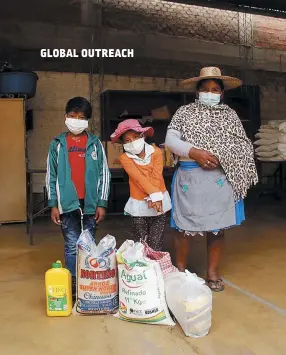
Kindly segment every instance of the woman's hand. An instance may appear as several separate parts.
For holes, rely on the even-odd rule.
[[[196,149],[197,148],[192,148],[189,153],[189,157],[194,160],[204,169],[209,170],[213,170],[219,167],[219,161],[216,156],[204,150]]]

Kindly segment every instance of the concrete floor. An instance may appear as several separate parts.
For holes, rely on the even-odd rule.
[[[69,355],[101,354],[106,355],[179,355],[183,354],[218,355],[286,355],[286,263],[285,258],[286,242],[285,233],[286,227],[285,208],[270,207],[260,208],[256,216],[251,216],[243,227],[227,232],[225,254],[221,272],[230,284],[223,293],[214,294],[213,317],[213,324],[210,334],[206,337],[198,340],[185,337],[179,325],[172,329],[160,326],[142,325],[127,323],[110,316],[89,317],[73,316],[66,318],[48,318],[45,314],[44,274],[53,260],[62,259],[63,245],[60,231],[46,219],[39,219],[36,224],[36,246],[29,247],[24,225],[0,226],[0,313],[2,320],[0,335],[0,353],[4,355],[64,354]],[[104,236],[107,232],[117,237],[119,243],[130,237],[129,218],[115,217],[106,221],[99,230],[98,236]],[[205,268],[205,238],[198,237],[195,241],[190,261],[191,269],[203,275]],[[166,232],[166,248],[172,252],[171,232],[168,228]]]

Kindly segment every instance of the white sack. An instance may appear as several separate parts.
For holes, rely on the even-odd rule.
[[[166,303],[164,281],[161,269],[159,263],[144,256],[144,245],[130,240],[126,240],[117,252],[118,271],[119,283],[119,312],[116,316],[121,319],[132,322],[174,326],[175,324],[171,317]]]
[[[261,152],[269,152],[276,151],[278,149],[278,145],[280,144],[276,143],[271,145],[258,146],[255,150],[256,153]],[[285,146],[286,148],[286,145]]]
[[[286,132],[286,122],[285,121],[281,123],[280,123],[278,127],[279,129],[279,131]]]
[[[277,132],[279,133],[274,132],[276,133],[257,133],[255,136],[255,138],[268,140],[272,140],[279,139],[281,137],[281,133]]]
[[[278,155],[278,151],[276,149],[275,151],[267,152],[258,152],[257,155],[259,157],[264,157],[268,158],[273,157]]]
[[[260,146],[268,146],[273,144],[278,143],[278,139],[270,139],[272,140],[264,139],[260,139],[255,142],[254,143],[255,145]]]
[[[280,136],[278,142],[284,144],[286,144],[286,134],[284,134]]]

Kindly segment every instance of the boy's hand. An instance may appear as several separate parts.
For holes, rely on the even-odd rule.
[[[106,209],[102,207],[97,207],[95,217],[96,223],[98,224],[104,220],[106,213]]]
[[[51,211],[51,219],[53,222],[54,223],[57,225],[61,225],[60,214],[59,209],[55,207],[53,207]]]

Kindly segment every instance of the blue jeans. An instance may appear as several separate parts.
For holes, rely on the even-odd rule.
[[[65,263],[66,267],[71,273],[72,277],[76,277],[76,244],[79,237],[81,233],[81,218],[80,211],[78,210],[72,212],[63,214],[61,217],[61,223],[62,221],[61,227],[65,242]],[[83,220],[83,230],[88,229],[92,236],[95,237],[97,226],[95,219],[95,215],[84,215]]]

